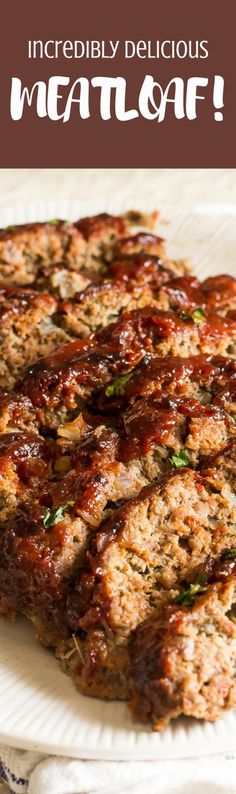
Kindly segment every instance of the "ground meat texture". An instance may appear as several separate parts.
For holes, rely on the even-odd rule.
[[[65,608],[65,600],[67,580],[80,566],[80,552],[86,542],[83,522],[73,514],[73,506],[66,505],[64,510],[49,509],[40,504],[36,497],[21,504],[14,518],[5,523],[5,531],[1,533],[0,542],[0,611],[5,614],[20,612],[28,617],[34,623],[37,637],[46,645],[54,645],[62,638],[68,636]]]
[[[114,260],[110,265],[109,274],[111,280],[104,279],[98,283],[90,284],[86,289],[69,301],[64,301],[61,308],[64,313],[64,320],[63,325],[68,332],[78,336],[84,336],[105,326],[114,320],[123,312],[141,308],[151,304],[158,308],[158,287],[172,278],[173,273],[163,265],[157,257],[152,257],[142,254]]]
[[[68,448],[67,452],[70,457],[71,468],[67,475],[60,481],[60,498],[66,502],[73,497],[76,514],[81,516],[90,528],[96,528],[104,516],[113,509],[114,505],[135,495],[148,481],[147,476],[138,461],[131,466],[127,465],[119,455],[119,433],[111,427],[98,424],[95,430],[90,429],[80,443]],[[70,423],[62,430],[65,442],[64,432],[70,434]],[[59,488],[57,484],[52,486],[52,490]],[[45,497],[48,501],[48,489]]]
[[[129,211],[124,215],[115,217],[105,213],[95,216],[80,219],[75,225],[86,241],[86,257],[85,266],[97,270],[99,261],[103,263],[108,261],[113,258],[116,243],[122,237],[130,233],[132,235],[143,226],[145,230],[154,229],[156,225],[158,214],[155,212],[148,214],[133,211]]]
[[[37,434],[38,426],[34,409],[30,399],[22,395],[11,392],[0,391],[0,434],[13,431],[24,431],[26,430]]]
[[[87,523],[89,527],[96,528],[106,515],[118,505],[138,493],[142,487],[158,480],[165,473],[187,465],[196,467],[221,447],[236,438],[236,424],[224,412],[214,408],[202,406],[196,401],[171,398],[158,392],[149,400],[144,400],[120,417],[114,428],[106,419],[102,425],[100,415],[79,414],[79,417],[58,429],[58,445],[65,454],[64,460],[70,460],[70,471],[60,484],[61,490],[64,494],[63,500],[67,502],[71,494],[76,495],[76,511]]]
[[[67,531],[63,544],[63,556],[73,561],[67,573],[63,565],[61,582],[58,569],[57,573],[58,587],[62,587],[65,596],[69,578],[74,572],[74,567],[83,565],[84,555],[101,520],[119,504],[137,494],[143,486],[157,477],[163,469],[165,459],[167,468],[171,468],[167,454],[181,448],[181,433],[185,439],[185,445],[193,446],[192,454],[195,462],[200,451],[209,451],[210,444],[215,445],[223,442],[230,427],[230,420],[223,421],[223,413],[203,408],[192,401],[181,401],[171,402],[159,397],[156,405],[153,401],[154,425],[159,426],[159,435],[150,435],[149,416],[145,402],[143,411],[142,428],[138,443],[136,428],[131,431],[132,417],[124,418],[124,428],[128,424],[126,443],[117,431],[98,425],[92,430],[95,419],[91,417],[91,426],[84,424],[81,444],[74,448],[71,457],[72,469],[58,482],[40,482],[40,492],[34,489],[32,499],[33,503],[26,508],[22,508],[22,497],[20,493],[21,510],[15,516],[15,523],[18,527],[18,539],[30,534],[30,526],[33,521],[33,531],[32,544],[38,544],[38,533],[42,532],[42,515],[49,508],[50,515],[55,516],[59,507],[66,508],[65,516]],[[50,628],[47,617],[45,624],[38,592],[33,597],[31,589],[32,582],[30,577],[28,587],[25,581],[23,601],[18,586],[14,604],[14,609],[26,613],[33,621],[43,641],[54,644],[54,633],[58,618],[55,606],[55,625],[52,608],[50,614]],[[28,578],[31,570],[27,561],[28,545],[26,547],[25,558],[21,553],[19,573],[19,560],[15,552],[15,544],[10,549],[7,544],[8,554],[5,566],[13,571],[9,586],[12,590],[14,576],[21,581],[22,571],[26,568]],[[7,586],[5,576],[1,571],[0,582],[4,581],[4,603],[7,604]],[[215,433],[214,440],[210,441],[211,431],[209,423],[214,417]],[[70,628],[63,612],[64,628],[69,634]],[[6,527],[4,545],[8,542],[9,527]],[[121,648],[122,665],[126,657],[126,650]],[[115,651],[110,640],[109,646],[115,659]],[[26,605],[31,597],[31,611]],[[13,600],[9,591],[11,607],[13,609]],[[22,468],[22,453],[20,449],[20,464]],[[188,427],[188,440],[186,436],[186,427]],[[232,433],[235,425],[232,421]],[[16,437],[22,442],[21,437]]]
[[[141,401],[138,406],[123,415],[116,430],[107,424],[99,425],[99,415],[97,419],[97,426],[93,429],[94,415],[89,427],[81,416],[77,419],[65,424],[58,432],[61,437],[57,444],[62,446],[70,458],[72,469],[60,484],[62,489],[70,489],[76,496],[76,510],[90,526],[96,527],[110,509],[138,493],[142,487],[157,480],[164,473],[186,465],[196,467],[205,458],[236,437],[236,426],[234,421],[217,409],[201,406],[197,401],[174,399],[158,393],[151,400]]]
[[[86,245],[83,236],[73,224],[56,221],[51,222],[27,224],[22,226],[10,227],[0,232],[0,279],[2,283],[8,283],[24,285],[33,283],[39,265],[45,263],[49,264],[65,260],[71,264],[75,264],[81,261],[85,255]]]
[[[116,243],[114,249],[114,258],[139,254],[144,252],[147,254],[153,255],[162,259],[165,250],[164,245],[165,242],[163,238],[147,232],[140,232],[132,236],[121,237]]]
[[[54,316],[57,308],[57,304],[53,297],[47,294],[41,294],[29,289],[19,288],[15,291],[10,289],[2,290],[0,300],[0,351],[1,355],[0,372],[0,386],[10,388],[14,385],[15,381],[26,367],[41,356],[50,353],[55,347],[60,345],[70,337],[59,327],[54,323]]]
[[[92,279],[87,272],[79,271],[62,262],[57,264],[48,266],[43,266],[39,268],[33,283],[34,289],[41,291],[48,291],[49,293],[57,296],[63,300],[71,298],[85,289],[91,283]]]
[[[64,301],[62,305],[63,319],[63,327],[68,334],[73,336],[84,337],[96,331],[112,322],[124,311],[130,311],[155,303],[152,289],[148,286],[134,286],[130,289],[124,285],[106,281],[98,286],[90,286],[70,301]]]
[[[106,507],[110,510],[109,505],[120,496],[127,498],[140,490],[146,480],[133,472],[129,475],[122,464],[109,462],[109,455],[98,456],[86,470],[85,465],[70,471],[58,482],[40,482],[40,487],[33,489],[29,503],[24,504],[27,494],[25,488],[24,499],[18,494],[14,519],[5,523],[1,536],[0,547],[0,599],[5,609],[11,612],[18,611],[28,616],[35,625],[37,634],[44,644],[55,645],[61,637],[71,634],[65,609],[65,599],[70,580],[82,566],[86,550]],[[101,456],[103,468],[101,473]]]
[[[158,258],[163,261],[164,266],[171,270],[177,276],[183,276],[189,269],[188,263],[184,260],[170,260],[166,257],[165,246],[165,240],[153,234],[145,232],[140,232],[137,234],[132,236],[119,239],[116,244],[113,251],[113,259],[117,258],[121,259],[125,256],[132,257],[137,254],[145,253]]]
[[[156,609],[160,607],[177,593],[180,584],[200,563],[204,563],[210,554],[215,560],[222,551],[234,546],[236,539],[235,531],[236,505],[235,493],[226,489],[224,483],[218,491],[200,473],[185,469],[181,473],[169,475],[162,485],[150,486],[115,512],[100,528],[94,540],[88,559],[88,568],[73,586],[67,602],[68,620],[78,639],[84,659],[84,666],[78,660],[73,674],[79,686],[92,687],[92,693],[102,697],[104,693],[101,684],[102,677],[107,697],[107,669],[110,665],[107,638],[115,656],[115,646],[119,655],[127,647],[132,631]],[[103,664],[101,669],[100,661],[95,659],[93,672],[87,672],[86,646],[91,647],[91,639],[95,630],[103,633],[103,645],[107,647],[103,655]],[[80,640],[81,629],[85,634]]]
[[[156,305],[155,297],[158,286],[171,278],[173,273],[162,265],[157,258],[139,254],[135,257],[131,257],[112,262],[109,273],[111,280],[105,279],[99,284],[92,284],[70,301],[64,302],[61,307],[64,312],[64,328],[75,335],[84,336],[106,325],[111,322],[124,311],[130,311],[151,304]]]
[[[219,312],[224,315],[228,311],[234,309],[236,305],[236,279],[231,276],[223,275],[208,278],[201,283],[196,277],[187,274],[186,276],[173,279],[170,284],[166,284],[160,288],[159,301],[161,307],[166,310],[176,310],[180,312],[192,312],[197,309],[200,308],[206,312]]]
[[[196,400],[174,397],[157,391],[149,398],[140,400],[120,416],[116,418],[116,430],[112,430],[112,420],[104,418],[102,425],[101,415],[92,415],[91,422],[89,415],[80,414],[79,417],[67,423],[58,429],[58,444],[65,447],[70,455],[76,468],[82,466],[88,469],[92,461],[97,461],[103,472],[104,453],[108,444],[113,454],[108,458],[124,463],[130,474],[133,469],[152,483],[163,472],[186,465],[197,466],[204,460],[236,437],[236,422],[223,411],[213,406],[204,406]],[[116,443],[111,446],[111,442],[115,437]]]
[[[28,432],[22,433],[16,431],[0,434],[0,521],[3,523],[10,514],[15,513],[17,505],[25,500],[34,489],[40,485],[42,487],[43,481],[49,477],[51,472],[50,447],[46,441],[33,433]]]
[[[44,267],[39,270],[37,278],[34,283],[34,287],[47,289],[52,293],[66,299],[61,303],[62,320],[63,326],[70,334],[82,337],[110,323],[122,312],[144,307],[149,304],[158,305],[158,287],[173,277],[171,270],[165,267],[157,257],[153,257],[143,254],[113,260],[109,269],[109,280],[106,276],[107,273],[87,276],[89,271],[79,273],[62,265],[57,265],[52,268]]]
[[[172,719],[181,715],[214,721],[228,709],[236,706],[236,627],[235,623],[236,575],[230,575],[223,581],[219,580],[206,588],[204,593],[196,596],[193,606],[172,605],[163,610],[158,611],[138,628],[131,644],[131,710],[134,717],[143,722],[152,722],[154,730],[160,730]]]
[[[189,276],[173,279],[173,272],[162,264],[162,260],[142,254],[112,261],[109,272],[112,281],[105,279],[99,285],[91,284],[74,299],[64,302],[62,309],[65,313],[64,322],[65,329],[74,335],[84,336],[110,323],[123,311],[131,311],[151,304],[161,309],[178,311],[186,319],[196,318],[196,322],[201,323],[204,318],[204,313],[212,312],[216,309],[225,314],[226,310],[234,306],[236,299],[236,280],[230,277],[222,276],[208,280],[201,285],[198,279]],[[213,295],[210,290],[210,281],[216,282],[212,284]]]
[[[199,401],[192,399],[184,399],[163,394],[158,391],[152,394],[149,398],[140,400],[132,407],[123,414],[124,438],[121,437],[119,453],[124,460],[129,461],[135,458],[144,466],[147,476],[150,470],[150,479],[154,479],[154,472],[162,471],[173,466],[191,465],[198,466],[204,457],[211,455],[236,437],[236,421],[230,417],[223,411],[213,406],[204,406]]]
[[[236,415],[236,382],[233,377],[227,381],[221,389],[217,390],[213,400],[215,405],[223,409],[232,414],[235,419]]]
[[[163,356],[171,354],[185,357],[189,353],[196,354],[200,351],[226,354],[234,349],[236,334],[236,320],[211,316],[200,327],[191,320],[184,321],[174,314],[162,312],[147,307],[140,310],[122,314],[118,321],[109,325],[86,340],[75,341],[64,346],[47,358],[41,360],[30,368],[24,380],[19,386],[20,392],[29,396],[40,415],[40,421],[45,424],[50,423],[61,424],[63,415],[65,421],[69,411],[76,409],[81,400],[88,399],[95,391],[100,390],[110,381],[127,373],[141,360],[146,352]]]
[[[204,463],[202,467],[202,473],[204,477],[210,484],[216,490],[220,491],[223,486],[227,487],[227,493],[231,492],[233,497],[236,487],[236,443],[233,441],[224,448],[220,450],[214,455],[209,457]]]
[[[110,254],[111,245],[115,243],[119,237],[137,226],[142,225],[153,228],[156,222],[157,214],[145,215],[130,212],[123,216],[116,217],[103,214],[89,218],[85,218],[73,223],[57,220],[41,223],[35,223],[9,227],[0,231],[0,283],[10,283],[23,285],[32,283],[40,266],[53,263],[64,262],[73,268],[96,268],[103,267],[106,255]]]

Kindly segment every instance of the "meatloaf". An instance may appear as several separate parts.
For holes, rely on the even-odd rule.
[[[156,234],[157,213],[145,214],[132,211],[118,217],[104,214],[72,222],[56,220],[10,228],[0,231],[0,611],[9,618],[20,612],[33,622],[38,640],[54,649],[64,670],[71,676],[81,692],[102,698],[128,700],[134,717],[160,731],[170,720],[181,715],[214,720],[235,702],[236,474],[236,282],[232,275],[214,276],[201,281],[190,273],[186,262],[169,259],[164,240]]]
[[[61,347],[50,355],[29,367],[24,378],[17,386],[20,392],[30,398],[43,425],[56,426],[62,422],[62,418],[72,417],[82,404],[90,399],[97,399],[96,394],[106,384],[129,373],[133,367],[139,363],[146,353],[163,357],[196,355],[202,352],[220,355],[230,355],[233,360],[236,347],[236,319],[229,317],[221,317],[212,313],[199,326],[192,318],[185,320],[170,312],[162,312],[151,307],[122,314],[120,319],[84,340],[75,340]]]
[[[85,554],[103,519],[114,512],[115,507],[139,493],[144,486],[160,480],[163,475],[188,466],[197,467],[201,459],[207,462],[207,457],[236,436],[236,423],[221,410],[204,407],[196,401],[175,400],[159,396],[153,403],[153,413],[144,400],[142,415],[142,432],[136,415],[125,416],[116,429],[109,424],[99,425],[97,416],[79,417],[79,423],[72,422],[62,428],[62,437],[58,439],[58,451],[50,446],[51,477],[42,472],[40,482],[31,483],[30,499],[19,477],[14,456],[11,465],[17,484],[14,506],[8,508],[8,525],[2,532],[0,543],[0,574],[2,593],[4,584],[4,604],[9,596],[12,610],[25,612],[29,617],[32,607],[32,593],[35,589],[32,618],[42,639],[47,642],[55,643],[52,622],[49,630],[46,609],[47,577],[56,565],[58,588],[62,588],[65,597],[74,568],[78,564],[80,569],[85,560]],[[24,570],[24,586],[23,601],[19,588],[15,589],[14,600],[12,583],[8,576],[9,564],[16,583]],[[38,583],[39,569],[41,582],[46,576],[42,606],[41,595],[38,599]],[[14,445],[6,452],[3,462],[13,456],[17,439],[13,436]],[[80,434],[80,442],[74,442],[76,427]],[[6,498],[7,481],[0,492]],[[69,627],[64,616],[64,630],[68,633]],[[54,542],[59,531],[61,545]],[[40,559],[44,560],[43,570],[40,564]],[[10,496],[14,489],[10,483]],[[61,443],[67,445],[64,451]],[[66,557],[66,574],[64,563]],[[9,445],[12,440],[9,434]]]
[[[54,297],[46,293],[41,294],[31,289],[17,288],[1,289],[0,296],[0,387],[5,388],[11,388],[27,366],[34,362],[44,355],[46,355],[69,339],[69,337],[65,332],[55,321],[57,305]]]
[[[147,215],[143,213],[131,211],[121,216],[111,216],[106,213],[72,222],[55,219],[42,223],[32,223],[19,226],[11,226],[0,231],[0,275],[1,281],[10,282],[14,284],[31,284],[34,280],[39,267],[46,264],[65,262],[71,267],[80,270],[98,270],[106,268],[106,263],[111,258],[117,242],[127,237],[131,233],[139,231],[143,226],[145,230],[151,230],[155,227],[157,219],[157,212]],[[159,238],[152,239],[152,234],[146,243],[153,249],[154,244],[157,255],[163,252],[163,241]],[[137,243],[138,250],[142,250],[145,241],[144,236]]]
[[[115,379],[99,393],[98,398],[99,407],[102,412],[116,414],[141,398],[150,396],[158,390],[167,392],[179,397],[196,398],[204,405],[213,404],[223,407],[232,414],[236,414],[236,359],[225,356],[215,356],[204,354],[182,358],[178,356],[168,356],[164,358],[147,353],[134,368],[123,378]]]
[[[172,719],[181,715],[214,721],[227,710],[236,706],[236,633],[235,614],[236,592],[236,547],[225,553],[219,561],[213,565],[211,560],[192,582],[180,591],[174,603],[168,605],[161,611],[156,611],[149,619],[139,626],[132,640],[130,651],[130,675],[131,709],[135,718],[143,722],[152,721],[154,730],[160,730]]]
[[[67,599],[68,620],[79,645],[84,662],[75,654],[67,656],[73,646],[73,640],[58,650],[75,679],[78,686],[98,696],[114,697],[113,684],[117,696],[126,697],[129,685],[127,657],[132,633],[157,607],[159,611],[178,593],[182,581],[192,576],[198,565],[206,562],[210,555],[213,560],[236,545],[235,443],[225,449],[220,458],[214,458],[202,472],[184,468],[174,471],[157,484],[144,488],[139,495],[119,508],[102,524],[97,532],[87,555],[86,569],[73,584]],[[227,470],[224,475],[224,458],[227,462]]]

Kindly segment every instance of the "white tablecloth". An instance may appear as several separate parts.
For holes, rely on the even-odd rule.
[[[11,794],[60,794],[219,794],[236,794],[236,756],[212,756],[208,758],[150,762],[119,762],[85,761],[45,756],[17,750],[8,749],[0,748],[1,767],[6,780],[9,781]]]

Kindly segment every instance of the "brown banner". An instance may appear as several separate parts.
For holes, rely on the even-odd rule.
[[[2,6],[1,21],[0,123],[1,133],[0,167],[235,167],[236,112],[235,73],[236,0],[217,2],[210,0],[146,0],[138,5],[137,0],[121,0],[117,3],[106,0],[69,0],[65,3],[53,0],[22,0],[18,2],[10,0]],[[93,85],[95,77],[124,78],[110,93],[103,89],[102,114],[111,118],[101,118],[101,87]],[[26,100],[21,104],[21,91],[26,87],[30,90],[39,81],[42,87],[35,87],[31,107]],[[161,95],[160,88],[150,89],[152,79],[162,87],[162,121],[157,121]],[[165,90],[171,80],[176,80],[168,90],[168,100],[176,98],[175,102],[165,102]],[[85,79],[74,87],[73,103],[69,98],[71,87],[80,77]],[[193,79],[204,80],[205,86],[194,86]],[[55,77],[61,77],[63,84],[56,89]],[[29,42],[38,41],[36,48],[37,58],[33,58],[34,45]],[[127,119],[127,111],[133,111],[134,118]],[[118,119],[116,114],[125,116],[125,120]],[[100,58],[95,57],[100,47]],[[68,121],[62,121],[67,113]],[[195,100],[196,95],[205,97]]]

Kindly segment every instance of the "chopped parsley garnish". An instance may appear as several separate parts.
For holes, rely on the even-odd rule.
[[[120,396],[124,394],[124,388],[126,384],[130,379],[132,376],[132,372],[120,377],[119,377],[112,383],[106,388],[105,393],[107,397],[116,396]]]
[[[236,548],[234,547],[224,552],[223,557],[225,559],[231,559],[236,558]]]
[[[186,589],[181,591],[175,599],[175,603],[180,604],[184,606],[192,606],[194,603],[197,596],[206,591],[207,587],[199,581],[194,584],[190,584],[190,586]]]
[[[172,453],[174,454],[170,457],[170,461],[172,465],[176,468],[181,468],[188,465],[189,463],[189,454],[188,450],[184,449],[183,449],[178,452]]]
[[[200,307],[196,309],[191,313],[183,313],[181,316],[184,321],[193,320],[195,324],[200,325],[205,319],[205,313],[204,308]]]
[[[43,524],[46,529],[47,529],[58,523],[63,520],[64,516],[65,513],[68,508],[74,502],[70,502],[63,506],[60,506],[53,512],[49,509],[46,510],[43,520]]]
[[[234,414],[233,417],[234,421],[236,421],[236,414]]]

